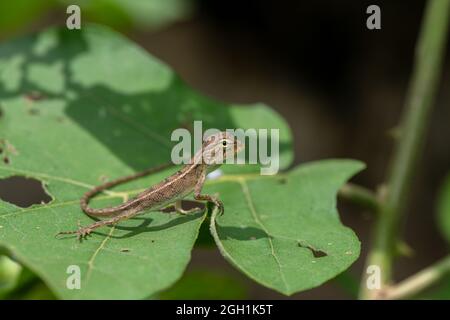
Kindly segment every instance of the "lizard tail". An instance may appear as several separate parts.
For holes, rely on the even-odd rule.
[[[105,190],[116,186],[123,183],[127,182],[158,172],[174,165],[171,163],[166,163],[131,175],[119,178],[115,180],[110,181],[96,187],[86,192],[80,200],[80,204],[81,208],[86,214],[97,217],[104,217],[113,215],[114,213],[121,212],[126,204],[126,203],[118,206],[106,208],[96,209],[89,207],[88,203],[91,198]]]

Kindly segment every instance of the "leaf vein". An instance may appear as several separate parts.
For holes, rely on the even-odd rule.
[[[100,252],[104,247],[109,239],[111,238],[115,228],[115,226],[112,226],[107,236],[105,237],[91,257],[88,262],[88,269],[86,275],[85,284],[86,288],[88,284],[92,274],[92,271],[94,267],[94,262]]]
[[[267,238],[271,249],[271,253],[278,267],[281,279],[286,290],[289,290],[289,287],[283,272],[281,263],[278,257],[275,253],[275,251],[271,235],[265,226],[259,218],[253,203],[246,181],[243,179],[239,181],[239,182],[249,208],[252,215],[255,221],[263,230],[267,234],[268,238]]]

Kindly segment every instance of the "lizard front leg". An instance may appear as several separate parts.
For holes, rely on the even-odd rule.
[[[203,186],[206,179],[206,170],[203,170],[199,178],[194,190],[194,198],[195,200],[204,201],[208,201],[214,203],[215,206],[219,208],[219,214],[223,215],[224,211],[224,207],[222,202],[215,196],[210,195],[206,194],[201,194],[201,191]]]

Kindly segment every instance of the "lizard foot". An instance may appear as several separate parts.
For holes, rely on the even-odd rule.
[[[222,216],[224,212],[224,208],[223,203],[219,200],[218,195],[218,193],[215,194],[215,195],[211,197],[211,201],[219,210],[219,215]]]
[[[222,203],[223,202],[218,201],[220,202],[214,204],[219,208],[219,214],[222,216],[224,213],[224,207]]]
[[[65,231],[57,233],[56,236],[57,238],[59,235],[76,234],[77,238],[77,240],[81,241],[82,239],[86,239],[88,235],[92,232],[92,229],[89,227],[82,227],[80,224],[80,222],[78,222],[78,229],[74,231]]]
[[[224,212],[224,207],[222,202],[216,198],[212,198],[210,202],[212,202],[214,205],[215,206],[219,209],[219,215],[222,216]]]

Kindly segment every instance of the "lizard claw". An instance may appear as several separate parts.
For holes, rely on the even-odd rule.
[[[221,217],[224,213],[224,207],[221,201],[217,200],[214,203],[214,204],[219,210],[219,214]]]
[[[213,202],[215,206],[219,209],[219,215],[222,216],[224,212],[224,208],[223,204],[219,199],[219,193],[215,193],[212,197]]]
[[[82,227],[79,221],[78,222],[78,229],[75,231],[65,231],[57,233],[55,237],[57,237],[60,235],[74,234],[77,236],[77,240],[81,241],[82,239],[86,239],[88,235],[92,232],[92,229],[88,227]]]
[[[77,240],[81,241],[82,239],[86,239],[88,235],[92,232],[92,229],[88,227],[82,227],[80,223],[80,221],[78,221],[78,230],[75,232],[77,236]]]

